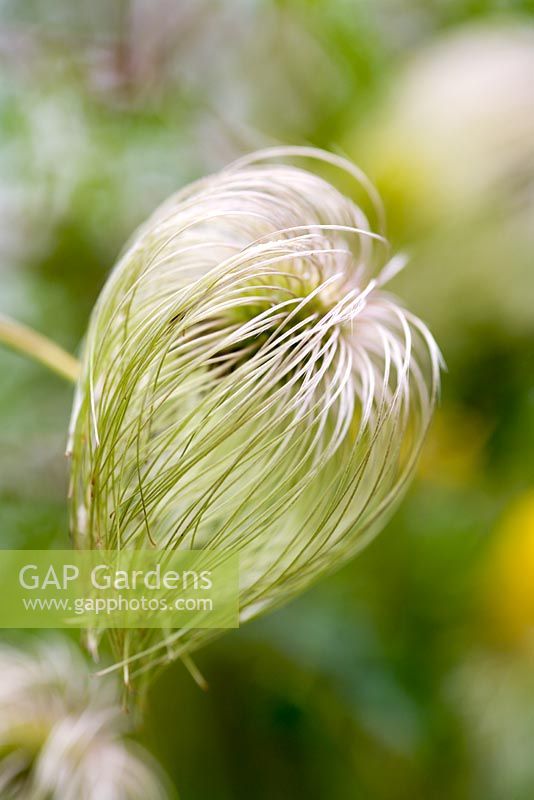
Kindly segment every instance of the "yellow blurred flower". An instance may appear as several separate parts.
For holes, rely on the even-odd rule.
[[[493,543],[484,566],[482,584],[482,604],[487,623],[491,626],[492,637],[500,643],[511,645],[521,645],[531,640],[534,629],[534,488],[521,495],[508,509],[497,528]]]

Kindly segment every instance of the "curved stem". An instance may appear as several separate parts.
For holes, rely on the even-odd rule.
[[[68,381],[75,383],[78,378],[80,370],[80,364],[78,360],[59,346],[44,336],[34,331],[30,328],[3,315],[0,315],[0,342],[44,365]]]

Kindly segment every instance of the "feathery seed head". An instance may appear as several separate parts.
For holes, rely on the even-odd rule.
[[[3,643],[0,650],[0,796],[12,800],[101,800],[108,797],[117,800],[165,800],[169,795],[147,753],[123,738],[127,728],[126,715],[117,703],[118,695],[115,681],[91,676],[80,652],[66,640],[55,639],[39,642],[35,647],[25,650]]]
[[[340,158],[311,148],[278,148],[253,154],[175,194],[138,230],[111,275],[94,310],[87,337],[71,427],[72,479],[72,527],[76,545],[82,548],[216,549],[240,553],[240,604],[242,620],[282,603],[321,574],[349,559],[381,527],[408,483],[434,406],[439,382],[440,354],[426,326],[383,289],[385,283],[403,264],[403,258],[391,256],[381,229],[380,201],[355,166]],[[154,633],[114,637],[120,660],[142,670],[163,659],[193,650],[213,631],[180,631],[154,639]],[[312,160],[338,168],[366,189],[379,222],[376,232],[359,206],[318,174],[284,163],[287,158]]]

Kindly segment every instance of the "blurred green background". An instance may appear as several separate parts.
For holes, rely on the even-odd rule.
[[[80,345],[92,305],[124,241],[155,205],[178,187],[247,151],[274,143],[314,144],[348,155],[370,174],[386,200],[392,243],[410,254],[410,264],[392,288],[430,325],[448,362],[441,402],[414,485],[388,528],[357,560],[284,609],[228,635],[197,655],[210,689],[201,693],[179,662],[167,670],[154,686],[140,739],[162,763],[185,800],[532,800],[534,789],[534,4],[525,0],[218,0],[43,0],[1,1],[0,15],[0,310],[36,327],[74,353]],[[2,548],[59,547],[67,545],[65,441],[72,391],[58,379],[16,355],[0,350],[0,532]]]

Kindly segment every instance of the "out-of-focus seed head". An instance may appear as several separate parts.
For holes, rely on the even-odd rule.
[[[3,643],[0,649],[0,797],[12,800],[100,800],[107,797],[116,800],[164,800],[170,796],[155,765],[145,752],[123,737],[128,728],[126,715],[119,705],[115,680],[91,677],[86,663],[78,650],[66,640],[56,639],[41,642],[25,650]]]
[[[534,28],[531,24],[495,23],[489,24],[471,24],[449,33],[417,52],[401,73],[387,102],[368,128],[359,146],[368,152],[367,161],[378,182],[402,220],[442,226],[444,221],[463,221],[498,212],[512,224],[518,234],[531,236],[534,199],[534,93],[531,77],[534,71]]]

